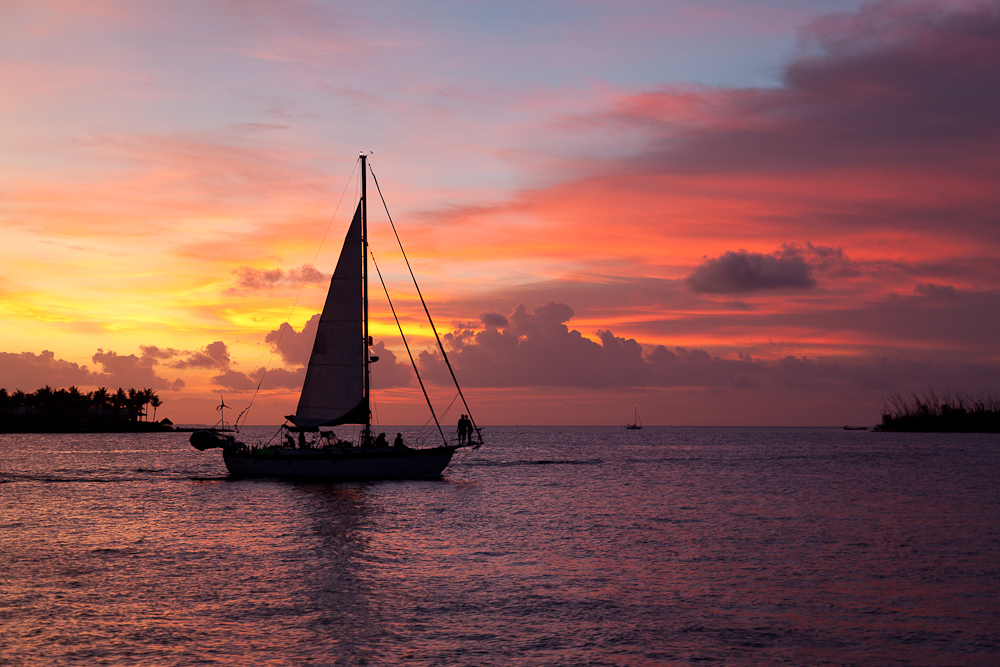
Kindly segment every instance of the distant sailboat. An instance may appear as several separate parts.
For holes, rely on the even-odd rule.
[[[641,420],[640,420],[637,409],[637,406],[634,406],[634,420],[632,424],[628,424],[625,428],[631,430],[638,430],[642,428]]]
[[[321,317],[296,412],[286,418],[292,425],[283,427],[287,432],[280,446],[250,447],[231,436],[224,436],[210,430],[195,431],[190,442],[196,449],[222,448],[224,462],[232,475],[251,477],[314,477],[344,479],[402,479],[439,477],[450,462],[455,450],[464,447],[477,448],[482,445],[481,429],[475,425],[460,387],[455,383],[467,413],[460,422],[458,441],[448,441],[428,400],[428,405],[442,439],[442,445],[430,448],[414,449],[404,446],[401,439],[391,447],[382,434],[374,438],[371,426],[370,398],[371,394],[370,365],[379,359],[369,353],[373,341],[368,332],[367,155],[361,154],[361,196],[336,267]],[[345,424],[363,425],[357,442],[343,441],[320,429]],[[305,433],[319,433],[314,442],[307,442]],[[438,339],[440,350],[450,370],[446,352]]]

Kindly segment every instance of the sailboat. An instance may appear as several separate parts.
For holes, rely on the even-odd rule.
[[[370,365],[379,359],[369,351],[373,343],[368,331],[367,155],[361,154],[361,195],[331,280],[295,414],[287,416],[279,446],[249,446],[233,437],[210,430],[194,431],[189,441],[197,449],[221,448],[225,465],[233,477],[297,477],[344,479],[415,479],[440,477],[457,450],[464,447],[477,448],[483,444],[481,429],[476,426],[456,379],[455,385],[466,411],[459,423],[458,441],[450,441],[440,426],[416,366],[416,374],[443,443],[430,448],[409,448],[399,438],[390,446],[382,434],[373,438],[372,426]],[[345,441],[322,429],[346,424],[362,426],[357,441]],[[443,358],[454,375],[443,346],[431,321]]]
[[[634,420],[632,424],[627,424],[625,428],[629,430],[638,430],[642,428],[642,425],[638,415],[637,406],[634,406]]]

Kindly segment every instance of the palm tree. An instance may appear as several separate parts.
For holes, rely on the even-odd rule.
[[[128,392],[128,407],[127,420],[130,421],[134,420],[138,421],[138,417],[143,415],[144,393],[134,388],[130,388]]]
[[[120,386],[112,399],[112,404],[119,422],[121,419],[121,413],[129,401],[126,393]]]
[[[147,403],[153,407],[154,411],[154,417],[153,421],[156,422],[156,410],[162,403],[161,399],[158,396],[152,389],[145,389],[144,391],[146,398]]]
[[[40,408],[47,404],[51,403],[55,396],[55,392],[50,385],[45,385],[44,387],[37,390],[31,396],[34,400],[35,406]]]
[[[95,408],[103,408],[108,406],[111,400],[111,395],[109,391],[106,387],[101,387],[92,394],[92,402]]]
[[[22,407],[27,405],[28,401],[28,395],[22,390],[18,389],[11,397],[11,402],[14,407]]]

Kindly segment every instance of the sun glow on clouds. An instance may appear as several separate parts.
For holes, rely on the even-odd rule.
[[[278,420],[291,409],[303,362],[277,353],[269,336],[287,321],[301,343],[319,306],[356,198],[353,154],[368,149],[411,260],[464,380],[487,406],[479,422],[621,422],[620,405],[646,402],[649,423],[716,422],[722,404],[731,423],[781,423],[806,392],[816,403],[801,419],[873,422],[884,393],[927,388],[978,391],[1000,382],[994,333],[1000,323],[999,225],[1000,7],[997,3],[774,3],[762,10],[736,3],[666,7],[551,5],[509,13],[499,26],[483,7],[453,12],[398,6],[381,21],[366,9],[311,3],[142,6],[125,3],[7,3],[0,11],[0,84],[21,91],[0,101],[3,234],[0,262],[1,385],[32,390],[46,383],[148,382],[167,393],[164,413],[176,421],[208,421],[218,392],[244,397],[271,363],[258,422]],[[428,329],[372,187],[371,245],[430,378],[441,374]],[[414,391],[398,364],[406,355],[377,281],[372,288],[372,332],[380,343],[386,417],[410,415],[399,401]],[[769,57],[746,65],[719,64],[709,53],[728,40]],[[671,71],[674,60],[691,63],[690,75]]]

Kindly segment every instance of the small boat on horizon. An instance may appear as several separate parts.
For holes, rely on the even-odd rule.
[[[217,429],[203,429],[193,432],[189,441],[198,451],[221,447],[225,466],[233,476],[244,477],[318,478],[339,479],[416,479],[440,477],[458,448],[477,448],[483,444],[481,429],[475,424],[434,324],[430,323],[465,410],[459,423],[457,440],[449,440],[440,425],[411,353],[410,359],[443,444],[427,448],[409,448],[399,434],[391,446],[382,433],[375,437],[372,428],[370,365],[379,359],[369,352],[374,340],[369,336],[368,306],[367,155],[361,154],[361,194],[328,291],[295,414],[287,416],[283,435],[273,447],[270,442],[251,447],[231,435],[224,435]],[[344,424],[362,426],[356,442],[339,439],[328,428]],[[425,312],[430,316],[421,294]],[[239,430],[239,418],[234,426]]]
[[[638,406],[634,406],[634,419],[633,423],[625,425],[625,428],[629,430],[640,430],[642,427],[641,421],[638,414],[637,407]]]

